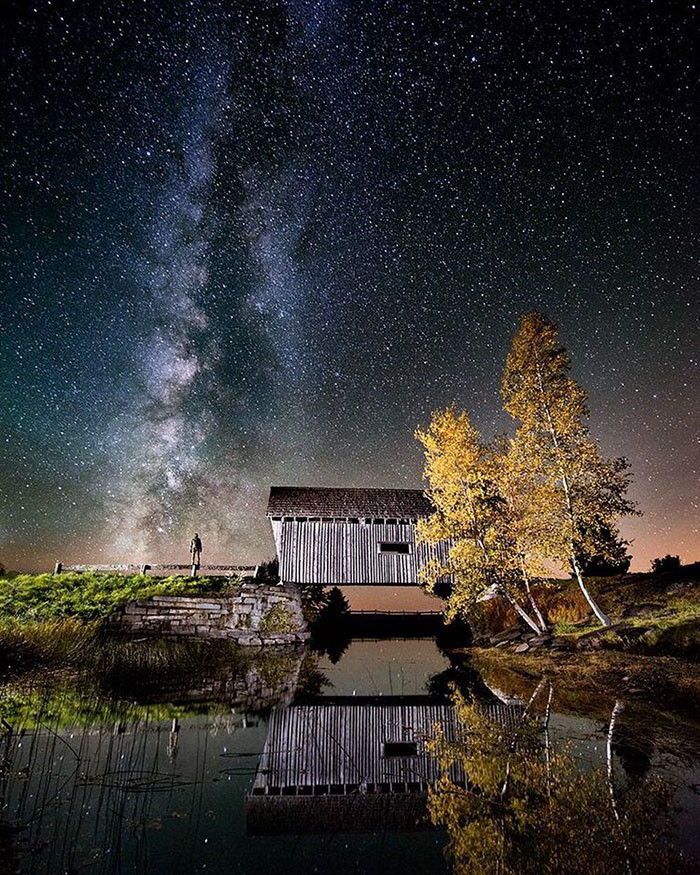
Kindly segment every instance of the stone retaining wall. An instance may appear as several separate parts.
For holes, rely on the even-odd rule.
[[[145,600],[133,602],[114,612],[106,621],[107,631],[134,634],[148,634],[158,636],[182,636],[227,639],[246,645],[282,645],[305,642],[309,637],[308,627],[302,613],[301,598],[298,589],[292,585],[279,586],[263,583],[247,582],[240,585],[237,591],[225,597],[154,596]]]

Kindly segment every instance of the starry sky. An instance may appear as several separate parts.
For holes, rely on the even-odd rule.
[[[270,484],[420,487],[422,458],[412,432],[436,408],[453,402],[468,409],[486,438],[507,428],[498,391],[507,347],[522,311],[538,307],[558,323],[578,380],[591,392],[591,429],[607,453],[630,457],[643,516],[623,525],[638,569],[666,551],[699,560],[700,351],[698,10],[689,2],[582,3],[578,0],[453,2],[182,0],[22,0],[5,4],[0,101],[3,202],[0,248],[0,560],[7,568],[50,568],[54,562],[185,561],[192,530],[201,532],[208,562],[258,561],[274,552],[263,510]]]

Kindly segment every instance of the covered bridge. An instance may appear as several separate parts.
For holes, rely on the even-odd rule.
[[[280,578],[283,583],[338,585],[417,585],[420,565],[430,558],[446,559],[447,544],[432,546],[416,543],[416,520],[429,516],[434,508],[421,490],[410,489],[290,487],[271,487],[267,515],[270,519],[278,557]]]

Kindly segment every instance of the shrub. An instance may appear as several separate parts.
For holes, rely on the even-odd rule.
[[[297,626],[293,616],[289,610],[280,604],[274,604],[267,612],[261,620],[259,627],[260,632],[268,634],[274,634],[287,633],[296,631]]]
[[[677,572],[681,567],[680,556],[667,554],[666,556],[652,560],[651,567],[652,572],[656,573],[673,572]]]
[[[590,609],[578,586],[574,587],[567,581],[544,582],[534,585],[533,594],[545,618],[550,625],[578,623],[590,616]],[[506,600],[499,597],[480,603],[475,616],[469,616],[469,622],[476,634],[494,634],[519,623],[516,613]]]

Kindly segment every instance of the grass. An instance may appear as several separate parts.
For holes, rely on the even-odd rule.
[[[55,662],[68,662],[84,660],[88,656],[96,638],[99,622],[87,622],[74,618],[46,620],[21,620],[14,617],[0,618],[0,661],[7,666],[32,664],[38,661]]]
[[[94,657],[98,644],[98,634],[102,621],[114,611],[132,601],[144,599],[156,595],[195,595],[222,594],[235,584],[225,578],[194,578],[176,577],[159,578],[148,576],[84,572],[59,574],[21,574],[0,576],[0,665],[6,668],[22,668],[36,663],[51,664],[80,662]]]
[[[232,706],[251,712],[264,711],[289,696],[293,689],[313,694],[329,682],[317,669],[317,658],[299,651],[259,650],[220,640],[197,640],[135,639],[110,636],[102,641],[95,639],[82,650],[83,658],[79,661],[14,673],[0,684],[0,718],[15,729],[28,728],[47,722],[61,726],[87,725],[125,720],[157,720],[201,714],[230,713]]]
[[[126,721],[147,720],[155,721],[218,711],[225,712],[229,710],[223,702],[213,710],[211,705],[158,703],[141,704],[131,701],[113,699],[106,696],[94,683],[82,676],[78,679],[61,673],[44,676],[39,683],[35,677],[17,679],[0,687],[0,715],[5,723],[17,730],[25,730],[49,724],[60,727],[69,727]]]
[[[200,595],[220,592],[225,584],[220,579],[174,577],[156,578],[145,575],[131,575],[86,572],[78,573],[0,576],[0,619],[12,618],[23,621],[52,621],[57,619],[72,618],[88,621],[104,618],[116,609],[134,600],[147,598],[156,595]]]

